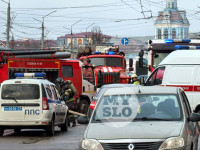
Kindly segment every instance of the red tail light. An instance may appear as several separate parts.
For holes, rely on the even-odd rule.
[[[42,100],[42,110],[49,110],[49,108],[48,101],[46,97],[43,97]]]
[[[91,102],[89,108],[93,110],[94,110],[94,109],[96,105],[96,101],[92,101],[94,102]]]

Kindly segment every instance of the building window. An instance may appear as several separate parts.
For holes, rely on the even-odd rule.
[[[158,39],[161,39],[161,29],[158,29]]]
[[[78,45],[81,45],[82,43],[82,39],[79,38],[78,41]]]
[[[183,29],[181,27],[181,40],[183,37]]]
[[[188,29],[185,29],[185,38],[188,38]]]
[[[172,8],[174,8],[174,2],[172,2]]]
[[[168,2],[168,8],[170,8],[170,2]]]
[[[172,32],[172,39],[176,39],[176,29],[173,29]]]
[[[62,68],[62,76],[65,77],[73,77],[73,69],[71,65],[63,65]]]
[[[168,39],[168,29],[165,29],[164,32],[164,39]]]

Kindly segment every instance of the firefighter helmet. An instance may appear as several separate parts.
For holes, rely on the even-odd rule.
[[[65,81],[61,78],[57,78],[56,81],[58,84],[63,84],[64,82]]]
[[[131,77],[133,78],[137,78],[137,75],[136,74],[132,74]]]

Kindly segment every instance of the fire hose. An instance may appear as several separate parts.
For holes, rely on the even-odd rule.
[[[80,116],[87,116],[84,114],[80,113],[70,110],[68,110],[69,113]]]

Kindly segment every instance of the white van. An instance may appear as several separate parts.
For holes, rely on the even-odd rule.
[[[18,133],[21,129],[28,128],[41,128],[46,130],[48,135],[54,135],[54,126],[57,126],[61,127],[61,131],[67,131],[68,124],[67,119],[67,114],[68,108],[64,101],[60,101],[59,94],[56,89],[55,85],[49,81],[44,79],[13,79],[4,81],[1,85],[0,92],[0,135],[3,135],[5,129],[13,129]]]
[[[188,98],[192,109],[196,111],[197,113],[200,109],[200,51],[198,50],[178,50],[169,54],[159,65],[152,73],[147,79],[145,85],[150,85],[148,86],[155,85],[159,85],[177,87],[182,87],[186,93],[186,94]]]

